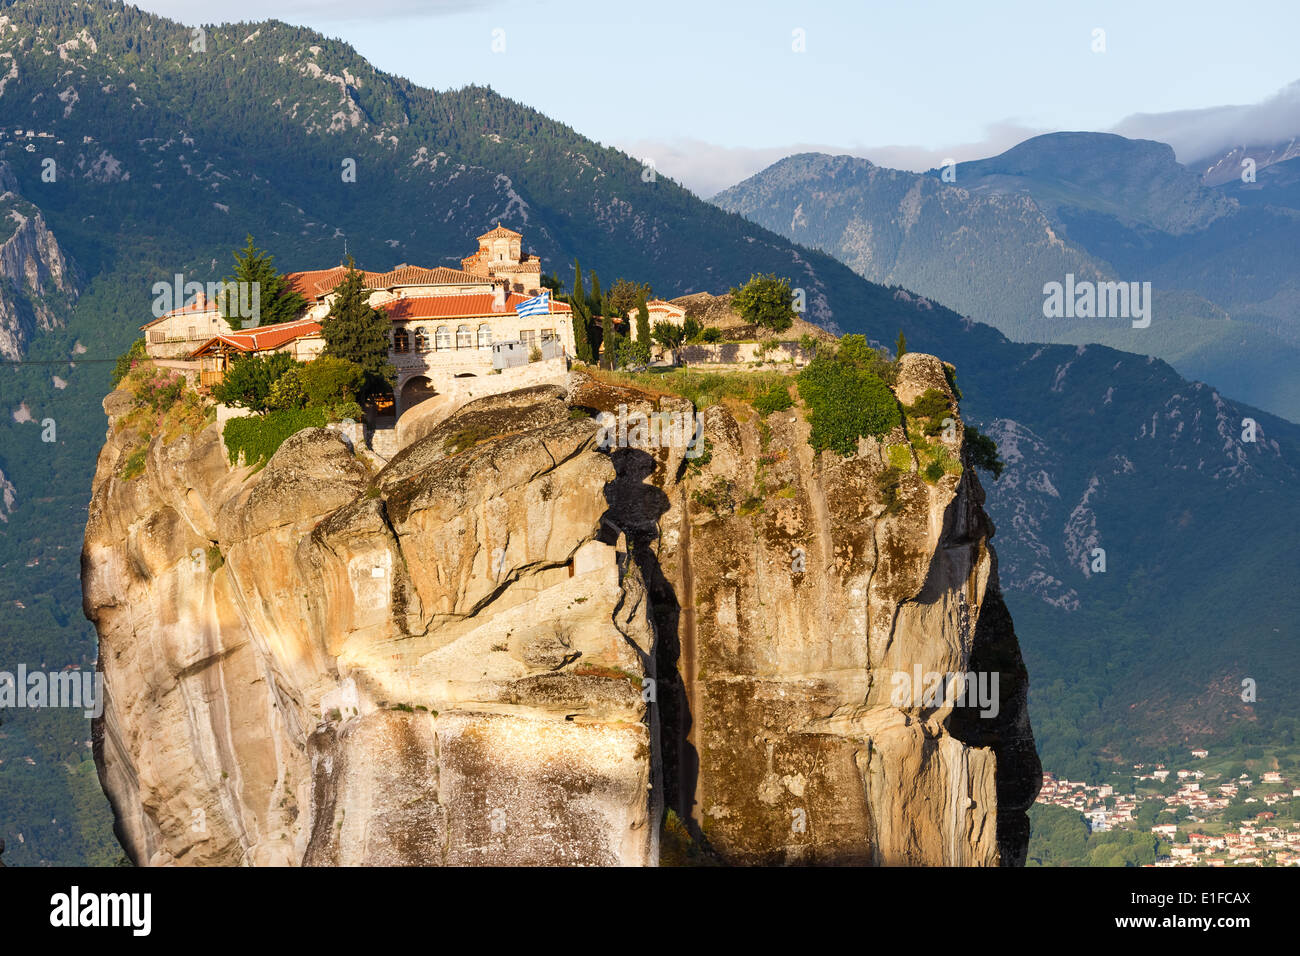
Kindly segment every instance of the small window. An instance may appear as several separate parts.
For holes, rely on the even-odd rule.
[[[520,341],[526,346],[531,346],[535,344],[536,338],[536,330],[524,330],[520,332]]]
[[[490,348],[492,344],[492,335],[491,328],[487,325],[479,325],[477,332],[478,347],[481,349],[486,348]]]
[[[553,329],[541,329],[540,336],[541,342],[544,343],[554,340],[555,337],[555,333]]]
[[[447,350],[451,348],[451,335],[449,327],[445,326],[437,326],[435,333],[435,344],[437,350]]]
[[[428,351],[428,338],[424,327],[417,327],[414,334],[415,352],[424,352]]]
[[[397,328],[394,333],[393,351],[396,353],[407,353],[409,350],[409,343],[408,334],[405,328]]]
[[[473,334],[468,326],[462,325],[457,328],[456,337],[456,349],[466,348],[464,349],[472,348],[474,343]]]

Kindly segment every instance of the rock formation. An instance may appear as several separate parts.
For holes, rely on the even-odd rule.
[[[136,862],[156,864],[655,864],[689,857],[735,863],[1020,864],[1039,773],[1025,707],[1026,678],[1009,616],[1001,600],[981,488],[972,468],[928,484],[912,469],[887,496],[877,479],[908,443],[901,429],[848,458],[812,452],[800,408],[759,418],[747,405],[703,409],[704,456],[690,459],[684,446],[602,448],[601,411],[694,412],[684,399],[613,387],[575,371],[567,388],[543,385],[480,399],[461,408],[375,473],[329,428],[295,433],[260,471],[229,465],[215,425],[168,443],[152,439],[143,475],[124,481],[121,465],[138,437],[117,424],[132,400],[120,391],[104,400],[112,424],[98,464],[83,555],[84,610],[98,629],[109,704],[96,726],[95,754],[123,844]],[[997,672],[996,706],[980,709],[952,699],[897,701],[896,674]],[[904,402],[947,382],[938,359],[906,355],[896,391]]]

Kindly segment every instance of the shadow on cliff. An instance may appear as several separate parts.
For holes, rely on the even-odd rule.
[[[683,682],[683,672],[693,676],[695,665],[690,607],[684,609],[675,584],[662,572],[657,551],[661,518],[672,506],[664,490],[650,481],[662,464],[645,450],[623,447],[610,455],[617,477],[604,488],[608,509],[603,516],[599,538],[607,544],[616,544],[620,531],[626,536],[627,550],[642,572],[649,595],[651,613],[656,635],[655,667],[661,738],[662,774],[666,808],[674,810],[696,845],[707,850],[707,844],[697,822],[695,806],[699,773],[699,756],[692,739],[694,717],[691,706],[692,688]],[[682,541],[680,550],[684,561],[683,575],[689,590],[689,540]],[[683,521],[684,530],[689,534],[689,521]]]

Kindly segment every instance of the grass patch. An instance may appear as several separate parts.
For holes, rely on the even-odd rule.
[[[120,477],[125,481],[132,480],[144,473],[148,449],[146,445],[137,449],[127,456],[120,473]]]
[[[572,673],[577,676],[590,676],[616,680],[625,680],[640,691],[642,685],[642,678],[638,675],[632,673],[621,668],[597,664],[584,664],[573,669]]]
[[[772,394],[776,388],[788,389],[792,376],[780,371],[740,371],[732,372],[679,369],[663,372],[638,372],[614,371],[593,368],[585,370],[595,379],[607,384],[640,389],[656,395],[673,395],[687,399],[701,410],[720,403],[726,398],[736,399],[751,405],[762,396]]]
[[[444,441],[444,453],[450,456],[458,454],[489,438],[493,437],[494,433],[487,426],[480,425],[465,427],[452,434]]]
[[[889,467],[904,471],[910,471],[912,466],[912,453],[910,447],[905,444],[895,444],[887,446],[886,457]]]

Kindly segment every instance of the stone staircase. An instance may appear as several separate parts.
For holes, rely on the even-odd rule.
[[[371,430],[369,441],[370,448],[375,455],[386,460],[391,460],[398,450],[397,427],[391,427]]]

